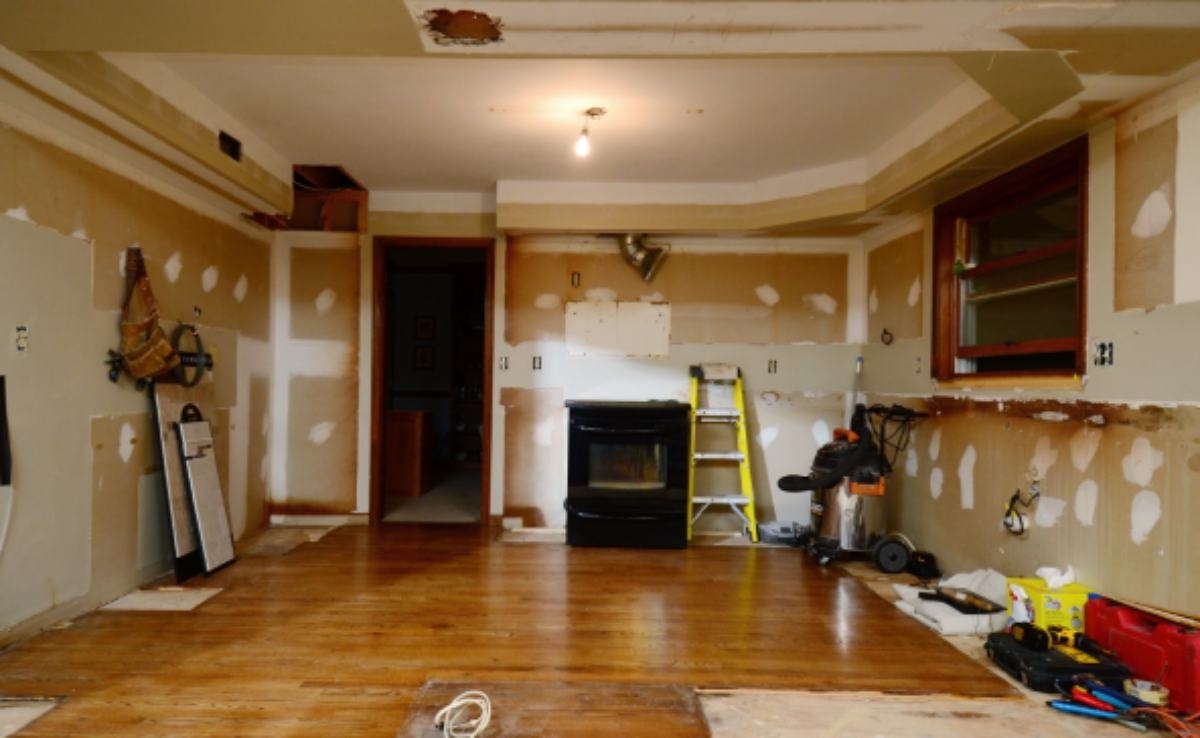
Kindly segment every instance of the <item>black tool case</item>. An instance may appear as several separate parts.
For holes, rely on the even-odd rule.
[[[1009,633],[991,633],[987,638],[985,649],[990,659],[1006,672],[1025,685],[1037,691],[1050,693],[1056,692],[1055,681],[1068,680],[1076,676],[1085,674],[1093,676],[1096,680],[1120,689],[1123,681],[1131,675],[1129,671],[1116,657],[1100,652],[1085,652],[1096,662],[1084,663],[1056,648],[1040,651],[1027,648],[1018,644]]]

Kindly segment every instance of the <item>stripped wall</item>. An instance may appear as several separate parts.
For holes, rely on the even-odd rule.
[[[758,518],[808,522],[808,496],[779,493],[773,481],[782,474],[799,472],[843,418],[845,393],[851,388],[862,322],[863,251],[856,240],[674,238],[670,240],[672,252],[649,285],[619,257],[614,238],[540,236],[508,239],[497,265],[497,358],[502,368],[494,373],[498,404],[493,425],[493,513],[520,516],[529,524],[562,526],[565,491],[565,399],[623,400],[688,399],[688,366],[703,362],[726,362],[741,366],[745,378]],[[572,303],[648,302],[670,307],[670,339],[665,356],[636,348],[624,355],[572,352],[566,331],[566,309]],[[735,528],[740,524],[731,514],[715,513],[702,519],[699,528]]]
[[[268,311],[270,256],[268,245],[232,227],[213,221],[89,162],[5,127],[0,132],[0,245],[0,311],[7,323],[0,327],[0,374],[6,375],[14,446],[14,481],[0,508],[0,530],[8,530],[0,554],[0,642],[10,640],[43,624],[87,610],[169,570],[170,550],[165,535],[163,498],[148,395],[136,392],[129,381],[109,383],[101,360],[118,343],[117,324],[124,276],[121,254],[127,246],[141,245],[167,327],[181,319],[197,324],[217,363],[206,390],[212,393],[219,468],[235,537],[254,529],[263,519],[263,496],[247,458],[251,382],[263,383],[269,374]],[[12,339],[17,324],[29,329],[29,349],[19,353]]]
[[[359,445],[370,441],[360,437],[359,388],[360,254],[358,233],[280,232],[274,240],[272,325],[274,348],[269,424],[278,443],[272,445],[269,466],[269,508],[272,515],[343,515],[360,510]]]
[[[1028,384],[934,387],[920,367],[928,365],[930,318],[925,318],[922,337],[865,347],[865,386],[877,400],[925,403],[935,415],[920,425],[889,490],[893,525],[914,537],[919,547],[934,551],[949,572],[989,565],[1011,575],[1031,575],[1037,566],[1075,567],[1081,581],[1097,590],[1187,612],[1200,612],[1200,591],[1190,585],[1200,570],[1200,558],[1189,538],[1200,525],[1200,386],[1194,368],[1200,360],[1200,343],[1193,340],[1200,317],[1200,294],[1193,288],[1200,251],[1194,218],[1176,190],[1200,180],[1200,95],[1187,86],[1166,92],[1090,132],[1087,346],[1101,340],[1114,342],[1115,366],[1090,366],[1087,376],[1055,386]],[[1041,499],[1028,511],[1029,531],[1021,537],[1009,535],[1000,523],[1006,502],[1018,487],[1028,494],[1032,479],[1040,479]]]

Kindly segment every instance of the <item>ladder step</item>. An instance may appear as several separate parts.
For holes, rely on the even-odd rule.
[[[741,506],[750,504],[750,499],[742,495],[720,495],[716,496],[697,496],[693,497],[693,503],[700,504],[725,504]]]
[[[738,410],[734,408],[700,408],[696,410],[696,417],[701,420],[735,420],[740,419],[740,414]]]
[[[699,461],[713,460],[728,461],[736,461],[740,462],[744,460],[744,455],[738,451],[731,451],[727,452],[697,452],[693,454],[693,459]]]

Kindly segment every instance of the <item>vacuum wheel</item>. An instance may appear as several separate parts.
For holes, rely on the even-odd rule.
[[[873,549],[873,557],[875,565],[883,572],[893,574],[906,570],[910,562],[911,552],[907,544],[895,536],[887,536],[880,540]]]

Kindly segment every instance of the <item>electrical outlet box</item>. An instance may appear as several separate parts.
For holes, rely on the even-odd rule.
[[[29,331],[28,326],[16,326],[15,335],[15,344],[17,352],[26,352],[29,348]]]
[[[1093,365],[1099,367],[1106,367],[1111,366],[1115,363],[1114,350],[1114,343],[1111,341],[1095,341],[1093,348]]]

